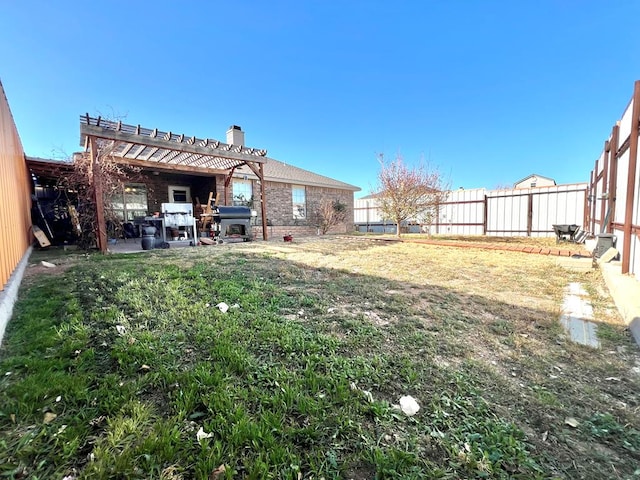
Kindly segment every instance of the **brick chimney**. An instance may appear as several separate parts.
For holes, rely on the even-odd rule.
[[[244,138],[244,133],[241,129],[241,127],[236,125],[232,125],[226,133],[227,137],[227,142],[228,144],[244,146],[245,141]]]

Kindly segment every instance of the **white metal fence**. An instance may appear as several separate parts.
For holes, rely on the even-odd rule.
[[[639,138],[640,134],[640,81],[636,81],[632,98],[623,113],[620,120],[614,125],[591,174],[588,192],[588,201],[587,218],[592,231],[603,232],[615,235],[617,240],[616,248],[621,252],[621,265],[622,273],[632,273],[640,280],[640,169],[637,164]]]
[[[516,236],[527,236],[542,237],[554,235],[552,224],[574,224],[585,227],[586,183],[523,189],[489,190],[481,189],[449,191],[446,199],[438,208],[435,221],[429,226],[422,224],[419,217],[407,220],[406,230],[414,232],[420,231],[435,234]],[[355,227],[360,231],[394,231],[395,225],[392,220],[383,218],[375,198],[355,199],[354,210]]]

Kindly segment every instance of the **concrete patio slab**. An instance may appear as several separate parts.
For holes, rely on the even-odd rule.
[[[623,320],[630,330],[637,344],[640,345],[640,281],[631,275],[623,275],[621,272],[621,263],[617,260],[616,262],[604,263],[600,265],[604,280]]]

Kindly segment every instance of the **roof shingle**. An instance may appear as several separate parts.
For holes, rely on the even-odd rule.
[[[308,171],[298,167],[270,158],[266,158],[264,165],[264,173],[266,181],[297,184],[320,187],[348,190],[355,192],[361,190],[361,188],[350,184]],[[246,175],[248,178],[257,179],[255,175],[248,167],[244,166],[236,170],[234,177],[242,177]]]

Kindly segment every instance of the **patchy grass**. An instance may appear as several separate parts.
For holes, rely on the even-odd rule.
[[[515,253],[327,237],[288,244],[263,242],[129,255],[80,257],[69,270],[39,270],[23,290],[0,356],[0,474],[7,478],[196,478],[417,478],[635,478],[640,475],[639,366],[637,351],[623,325],[601,327],[603,348],[597,351],[568,342],[557,322],[563,287],[570,281],[581,281],[592,292],[603,292],[599,272],[566,272],[549,257]],[[413,395],[422,409],[410,418],[395,408],[401,395]],[[594,304],[596,316],[616,322],[610,302],[603,293]],[[224,314],[215,306],[221,301],[232,307]]]

